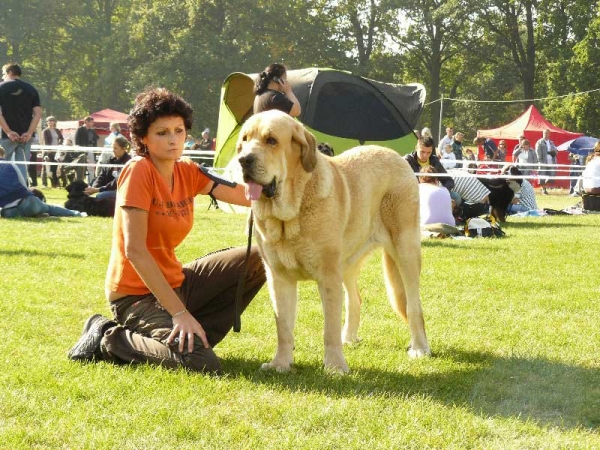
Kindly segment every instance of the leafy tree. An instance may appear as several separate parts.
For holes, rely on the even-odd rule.
[[[420,81],[427,87],[429,101],[433,101],[424,120],[428,123],[435,135],[440,127],[440,111],[441,103],[436,101],[443,95],[455,94],[471,68],[466,62],[465,52],[471,41],[470,25],[464,22],[466,12],[462,3],[458,0],[406,0],[395,4],[399,9],[394,21],[387,28],[394,43],[399,47],[398,58],[404,60],[404,79]],[[451,125],[454,120],[450,119],[446,125]]]
[[[600,136],[600,126],[597,119],[600,115],[600,108],[599,104],[600,96],[599,87],[596,75],[600,69],[600,18],[596,13],[596,18],[591,21],[585,37],[573,47],[573,56],[568,61],[568,70],[559,70],[558,64],[553,70],[549,71],[548,84],[550,94],[561,95],[560,92],[574,92],[595,91],[581,95],[575,95],[564,98],[558,98],[548,102],[547,114],[550,119],[561,126],[593,136]]]

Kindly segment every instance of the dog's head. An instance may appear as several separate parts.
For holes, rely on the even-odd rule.
[[[252,200],[258,200],[263,195],[268,198],[273,198],[278,194],[281,184],[291,174],[296,174],[299,169],[305,172],[312,172],[317,164],[316,143],[314,136],[304,128],[302,124],[283,112],[276,110],[270,110],[252,116],[241,129],[237,143],[238,160],[242,168],[244,181],[248,187],[248,197]]]
[[[89,186],[84,181],[80,180],[76,180],[71,183],[65,188],[67,191],[69,195],[69,197],[73,196],[78,197],[76,196],[86,195],[82,192]]]
[[[507,178],[506,182],[509,187],[515,194],[519,192],[521,188],[523,180],[522,178],[514,178],[516,179]],[[507,175],[512,176],[518,177],[522,176],[522,172],[515,166],[510,166],[506,172]]]

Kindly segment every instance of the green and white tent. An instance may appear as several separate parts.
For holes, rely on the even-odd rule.
[[[391,148],[402,154],[412,152],[417,141],[413,130],[423,109],[426,89],[420,84],[399,85],[371,80],[348,72],[331,69],[309,68],[287,71],[287,79],[302,107],[302,114],[297,118],[316,136],[317,142],[328,142],[334,149],[336,154],[358,145],[376,144]],[[233,73],[227,77],[222,86],[214,165],[218,168],[226,167],[234,155],[238,134],[242,125],[252,114],[254,100],[253,87],[257,74]]]

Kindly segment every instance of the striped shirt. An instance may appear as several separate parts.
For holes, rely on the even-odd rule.
[[[521,187],[521,191],[515,194],[515,198],[519,198],[519,204],[523,205],[531,210],[537,210],[538,208],[536,200],[534,188],[527,180],[523,179]]]
[[[464,202],[471,204],[478,203],[482,203],[485,198],[490,194],[490,190],[473,175],[463,170],[449,170],[449,172],[453,177],[455,185],[453,190],[459,194]]]

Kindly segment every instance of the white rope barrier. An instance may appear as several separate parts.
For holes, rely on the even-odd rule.
[[[529,99],[505,100],[483,100],[460,98],[443,97],[430,101],[423,106],[428,106],[434,103],[440,102],[446,100],[458,102],[469,103],[529,103],[533,102],[564,98],[572,96],[576,96],[588,94],[600,91],[600,88],[590,90],[566,94],[557,96],[546,97]]]
[[[453,178],[474,177],[492,179],[525,179],[529,180],[543,178],[548,178],[554,180],[577,180],[581,178],[581,174],[571,176],[557,175],[549,175],[544,173],[544,169],[554,169],[558,172],[574,171],[572,170],[582,171],[587,166],[579,165],[555,164],[523,163],[521,164],[513,164],[505,162],[478,160],[457,160],[457,165],[466,163],[470,164],[496,166],[488,168],[470,168],[464,167],[452,169],[453,173],[415,173],[416,177],[427,176],[441,178]],[[0,164],[8,164],[13,163],[19,165],[63,166],[67,168],[83,167],[90,168],[119,168],[125,166],[120,164],[82,162],[78,163],[54,161],[14,161],[0,160]],[[530,167],[540,172],[517,176],[501,174],[497,172],[506,165],[511,165],[521,168],[525,168]],[[214,155],[213,151],[202,151],[186,150],[183,155],[189,154]],[[226,168],[212,168],[210,169],[218,173],[224,173]],[[471,173],[470,170],[477,170],[477,173]],[[88,149],[91,147],[78,147],[84,149]]]

